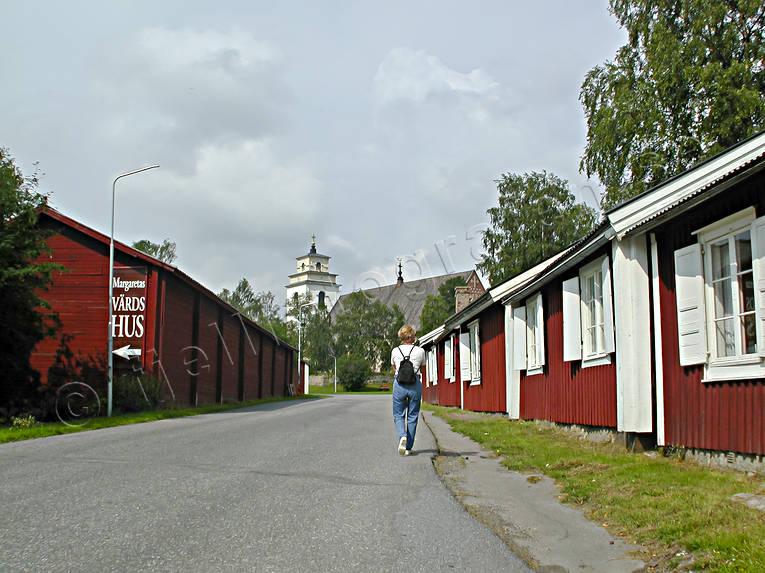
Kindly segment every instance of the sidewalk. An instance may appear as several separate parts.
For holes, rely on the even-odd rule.
[[[610,535],[605,529],[586,519],[580,511],[557,500],[558,491],[551,479],[541,475],[527,475],[507,470],[493,452],[485,450],[473,440],[452,431],[448,423],[426,410],[421,410],[424,421],[434,435],[439,451],[435,461],[435,466],[444,483],[468,512],[491,528],[505,543],[539,572],[554,573],[574,572],[629,573],[645,570],[645,563],[629,556],[629,552],[638,548]]]

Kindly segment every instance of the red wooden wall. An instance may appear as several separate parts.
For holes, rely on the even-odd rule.
[[[520,383],[520,418],[547,420],[561,423],[608,427],[616,427],[616,381],[615,364],[581,368],[581,361],[563,362],[562,281],[577,275],[579,270],[575,269],[570,275],[558,277],[542,289],[545,330],[545,366],[542,374],[527,376],[522,371]],[[593,260],[605,253],[598,253]]]
[[[165,380],[164,399],[181,404],[207,404],[290,394],[289,384],[297,381],[294,350],[248,320],[244,320],[203,287],[167,266],[125,251],[118,246],[115,255],[115,265],[147,267],[147,303],[144,344],[142,359],[143,367]],[[40,218],[41,225],[55,232],[49,239],[52,260],[67,266],[67,272],[56,274],[50,289],[43,296],[58,314],[62,324],[58,339],[49,339],[40,343],[31,357],[33,367],[41,373],[43,381],[47,383],[47,372],[54,361],[61,334],[66,334],[75,357],[101,367],[104,387],[106,374],[108,251],[108,238],[57,213],[50,215],[43,213]],[[131,371],[131,363],[115,357],[115,374]]]
[[[703,366],[681,367],[679,361],[674,271],[674,251],[697,241],[691,233],[724,217],[754,205],[758,216],[765,216],[765,175],[761,174],[751,180],[725,192],[716,198],[698,206],[677,219],[656,230],[659,259],[661,325],[662,329],[665,426],[665,443],[702,449],[761,454],[765,453],[765,380],[730,381],[710,383],[702,382]]]
[[[466,384],[464,391],[464,408],[468,410],[487,412],[506,412],[506,400],[504,330],[504,306],[497,302],[480,314],[479,334],[481,345],[481,383],[473,386]]]

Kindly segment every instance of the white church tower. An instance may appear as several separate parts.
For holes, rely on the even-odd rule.
[[[317,253],[315,235],[313,235],[309,253],[296,258],[297,264],[297,272],[289,276],[289,282],[287,286],[287,300],[291,299],[295,294],[302,296],[310,291],[313,301],[326,305],[327,310],[330,310],[339,297],[339,289],[341,285],[335,283],[337,275],[329,272],[329,256]]]

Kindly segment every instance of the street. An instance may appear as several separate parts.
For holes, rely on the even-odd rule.
[[[397,455],[390,395],[342,395],[328,399],[274,403],[238,410],[0,445],[1,570],[12,571],[399,571],[527,571],[531,570],[498,538],[464,511],[442,484],[430,463],[436,444],[427,426],[421,420],[412,457]]]

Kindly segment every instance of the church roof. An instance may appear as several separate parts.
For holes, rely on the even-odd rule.
[[[439,287],[448,280],[455,277],[461,277],[467,282],[474,270],[460,272],[448,274],[412,281],[406,281],[401,284],[394,284],[363,290],[366,294],[370,295],[373,301],[380,301],[391,309],[395,303],[402,312],[406,323],[411,325],[417,330],[420,325],[420,315],[426,299],[428,295],[437,295]],[[350,295],[346,294],[339,297],[330,312],[331,321],[343,311],[345,299]]]

